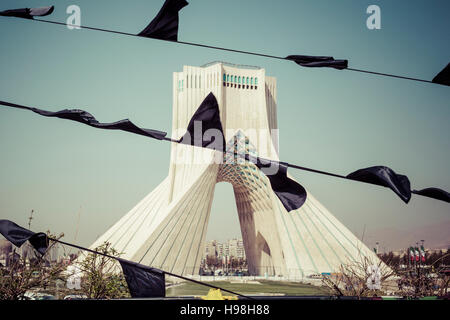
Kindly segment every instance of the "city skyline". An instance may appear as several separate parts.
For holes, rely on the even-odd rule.
[[[0,89],[2,100],[56,109],[60,106],[85,108],[104,121],[128,118],[143,126],[170,131],[172,72],[186,64],[199,65],[216,60],[261,66],[278,79],[279,95],[280,159],[344,174],[362,166],[383,164],[409,176],[416,187],[436,186],[449,190],[449,95],[447,87],[355,74],[346,71],[301,69],[293,63],[178,46],[153,40],[130,39],[86,31],[5,18],[0,20],[0,39],[9,45],[2,50]],[[88,246],[156,185],[165,175],[171,146],[120,133],[104,133],[94,129],[0,108],[0,142],[3,151],[0,173],[0,197],[2,216],[25,226],[31,209],[35,210],[32,230],[64,232],[66,240]],[[273,7],[270,1],[226,2],[191,3],[180,15],[180,38],[223,46],[285,54],[306,53],[329,54],[349,59],[351,65],[430,79],[447,64],[450,45],[439,38],[434,31],[448,29],[448,2],[436,1],[432,7],[420,1],[410,1],[406,4],[378,1],[382,11],[382,29],[374,31],[365,27],[367,1],[331,3],[306,1],[286,2],[283,7]],[[293,176],[305,186],[360,238],[365,230],[365,242],[379,240],[383,236],[371,235],[371,231],[389,228],[411,230],[423,226],[449,223],[448,204],[415,196],[408,205],[401,203],[388,190],[293,171]],[[133,6],[108,2],[108,15],[102,15],[104,1],[58,1],[53,20],[66,21],[65,8],[71,4],[78,4],[82,11],[82,24],[138,31],[158,9],[162,2],[135,1]],[[235,235],[239,227],[231,185],[217,184],[208,234]],[[2,1],[2,9],[37,5],[34,1]],[[223,24],[231,14],[247,24]],[[215,11],[219,15],[213,18],[207,13]]]

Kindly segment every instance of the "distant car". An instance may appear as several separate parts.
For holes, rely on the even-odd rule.
[[[42,294],[44,295],[39,295],[34,299],[37,300],[56,300],[56,298],[52,295],[48,295]]]
[[[44,293],[34,292],[26,292],[23,298],[25,300],[56,300],[56,298],[52,295]]]
[[[68,295],[64,297],[64,300],[80,300],[87,299],[89,298],[85,295]]]
[[[218,276],[222,276],[223,274],[223,270],[219,269],[217,269],[213,274],[213,275]]]

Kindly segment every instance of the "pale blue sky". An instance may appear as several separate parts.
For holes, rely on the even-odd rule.
[[[278,117],[280,132],[280,158],[285,161],[342,174],[373,165],[387,165],[399,173],[408,175],[414,188],[437,187],[450,190],[450,126],[450,87],[327,69],[306,69],[289,62],[186,46],[149,39],[136,38],[85,30],[69,31],[66,27],[4,17],[0,19],[0,99],[56,111],[63,108],[81,108],[89,111],[102,122],[129,118],[139,126],[171,132],[172,72],[182,70],[183,65],[199,65],[216,60],[260,66],[278,81]],[[40,117],[30,112],[0,107],[0,216],[24,225],[32,208],[36,213],[32,229],[66,233],[66,241],[89,245],[167,176],[170,144],[122,132],[103,131],[67,121]],[[282,1],[250,0],[244,1],[192,0],[180,15],[180,40],[284,56],[293,54],[332,55],[336,58],[348,59],[350,67],[430,79],[450,61],[449,20],[450,1],[444,0],[419,1],[313,0]],[[407,206],[388,189],[291,170],[291,174],[308,189],[340,220],[359,236],[366,225],[366,239],[369,243],[382,240],[376,230],[380,228],[411,228],[448,221],[450,212],[448,203],[415,196]],[[110,1],[105,0],[59,1],[2,0],[0,9],[56,5],[55,13],[47,19],[64,22],[68,16],[65,11],[70,4],[80,5],[83,25],[139,33],[161,8],[163,0]],[[231,185],[217,184],[208,238],[225,239],[240,235]],[[366,9],[372,3],[381,7],[382,30],[366,29]],[[80,220],[77,240],[75,234],[79,211]]]

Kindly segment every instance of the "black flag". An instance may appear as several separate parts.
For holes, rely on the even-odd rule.
[[[432,82],[438,84],[450,86],[450,62],[446,67],[433,78]]]
[[[178,31],[179,19],[178,12],[189,3],[184,0],[166,0],[163,6],[157,15],[144,30],[139,33],[138,36],[168,40],[177,41],[178,37]]]
[[[11,221],[7,220],[0,220],[0,232],[5,238],[16,246],[20,247],[28,240],[33,247],[41,254],[44,255],[48,247],[48,241],[46,233],[35,233],[27,229],[21,227],[15,223]]]
[[[163,271],[145,266],[137,263],[125,260],[119,258],[118,260],[120,263],[127,282],[130,293],[133,298],[165,297],[165,276]]]
[[[288,212],[300,208],[305,202],[307,197],[307,193],[305,189],[299,184],[293,180],[287,177],[287,164],[283,162],[276,162],[268,160],[262,160],[257,157],[256,163],[252,160],[259,169],[263,171],[269,179],[272,189],[280,200]],[[265,173],[266,169],[272,166],[275,162],[278,166],[278,171],[274,174]]]
[[[23,18],[28,19],[33,19],[34,16],[46,16],[51,14],[54,10],[54,6],[49,6],[51,7],[30,8],[13,9],[11,10],[0,11],[0,16],[6,16]]]
[[[444,190],[438,188],[430,187],[432,188],[427,188],[420,190],[413,190],[412,193],[440,200],[447,202],[450,202],[450,193],[449,193]]]
[[[23,109],[30,110],[40,115],[47,117],[55,117],[79,122],[100,129],[121,130],[145,136],[160,140],[164,138],[167,133],[155,130],[140,128],[133,124],[130,120],[126,119],[111,123],[100,123],[89,113],[83,110],[75,109],[66,109],[56,112],[52,112],[36,108],[27,107],[6,102],[0,101],[0,104],[7,106]]]
[[[225,139],[222,124],[220,118],[220,113],[218,103],[212,91],[203,101],[192,117],[188,125],[187,132],[178,142],[197,146],[201,147],[214,149],[223,152],[225,149]],[[216,140],[220,138],[220,141]]]
[[[348,179],[360,181],[387,187],[394,191],[405,203],[408,203],[411,197],[410,183],[408,177],[403,175],[397,174],[391,169],[387,167],[383,166],[376,166],[358,170],[346,176]]]
[[[348,60],[336,60],[332,57],[324,56],[317,56],[295,55],[291,55],[284,58],[293,61],[299,65],[305,67],[329,67],[341,70],[348,68]]]

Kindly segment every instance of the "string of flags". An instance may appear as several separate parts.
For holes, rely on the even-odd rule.
[[[48,247],[48,241],[46,233],[35,233],[31,231],[21,227],[11,221],[2,219],[0,222],[0,233],[9,241],[17,247],[21,247],[27,240],[32,245],[34,249],[42,255],[44,255]]]
[[[256,165],[269,179],[271,187],[285,208],[288,212],[298,209],[305,203],[307,196],[305,188],[287,176],[288,167],[330,176],[389,188],[406,203],[409,203],[412,193],[450,203],[450,194],[444,190],[432,187],[420,190],[411,190],[410,182],[407,176],[399,174],[387,166],[375,166],[357,170],[345,176],[278,161],[251,156],[250,154],[239,155],[240,156]],[[32,111],[42,116],[49,117],[55,117],[79,122],[94,127],[104,129],[121,130],[160,140],[206,148],[225,153],[225,141],[218,103],[212,91],[202,102],[190,120],[186,132],[180,139],[176,140],[166,137],[168,133],[156,130],[137,127],[130,121],[126,119],[112,123],[101,123],[86,111],[78,109],[66,109],[56,112],[52,112],[36,108],[0,101],[0,105]],[[214,128],[220,135],[206,138],[206,131]],[[274,166],[279,169],[274,173],[268,173],[266,169]],[[195,134],[195,127],[201,128],[201,132]]]
[[[431,80],[427,80],[385,73],[353,68],[348,68],[348,60],[340,59],[335,59],[330,56],[290,55],[285,57],[220,47],[178,40],[179,16],[179,11],[189,4],[186,0],[166,0],[158,13],[146,28],[137,34],[85,26],[77,26],[79,28],[131,36],[143,37],[173,42],[181,44],[219,50],[246,54],[270,58],[293,61],[297,64],[303,67],[316,68],[326,67],[341,70],[346,70],[389,77],[436,84],[450,86],[450,63]],[[0,11],[0,16],[23,18],[41,22],[62,25],[68,24],[59,22],[33,18],[38,17],[49,16],[54,10],[54,6],[40,8],[25,8]]]
[[[36,233],[30,230],[24,228],[9,220],[0,219],[0,232],[6,239],[19,248],[27,241],[28,241],[35,250],[42,256],[44,256],[49,246],[49,241],[53,241],[65,245],[84,251],[103,256],[118,261],[121,267],[131,295],[134,298],[161,298],[165,297],[165,275],[173,276],[185,280],[233,294],[242,298],[253,300],[254,298],[206,283],[147,266],[117,257],[111,256],[107,254],[66,242],[48,237],[45,233],[41,232]],[[419,247],[410,246],[407,251],[408,258],[411,263],[416,262],[426,262],[426,254],[423,245]],[[378,251],[374,248],[375,254]]]
[[[51,7],[31,8],[26,8],[14,9],[2,11],[0,12],[0,16],[13,17],[23,18],[28,19],[34,19],[34,17],[45,16],[50,15],[54,10],[54,6],[49,6]]]
[[[215,289],[219,289],[246,299],[254,299],[252,298],[223,288],[168,272],[117,257],[111,256],[107,254],[49,237],[43,232],[36,233],[30,230],[24,228],[9,220],[0,219],[0,232],[6,239],[19,248],[28,240],[31,246],[44,257],[49,245],[49,241],[53,241],[65,245],[84,251],[103,256],[118,261],[121,267],[131,295],[134,298],[158,298],[165,297],[165,275],[168,275],[192,282]]]
[[[446,67],[433,78],[432,82],[435,83],[450,86],[450,62]]]
[[[178,40],[178,33],[179,19],[178,12],[183,8],[188,5],[188,2],[184,0],[166,0],[161,9],[157,15],[144,30],[139,33],[138,36],[176,41]]]
[[[19,105],[2,101],[2,105],[17,108],[29,110],[46,117],[53,117],[70,120],[82,123],[99,129],[120,130],[161,140],[167,135],[167,133],[154,130],[140,128],[127,119],[122,120],[111,123],[100,123],[96,118],[86,111],[78,109],[66,109],[55,112],[52,112],[40,109],[29,107]]]

